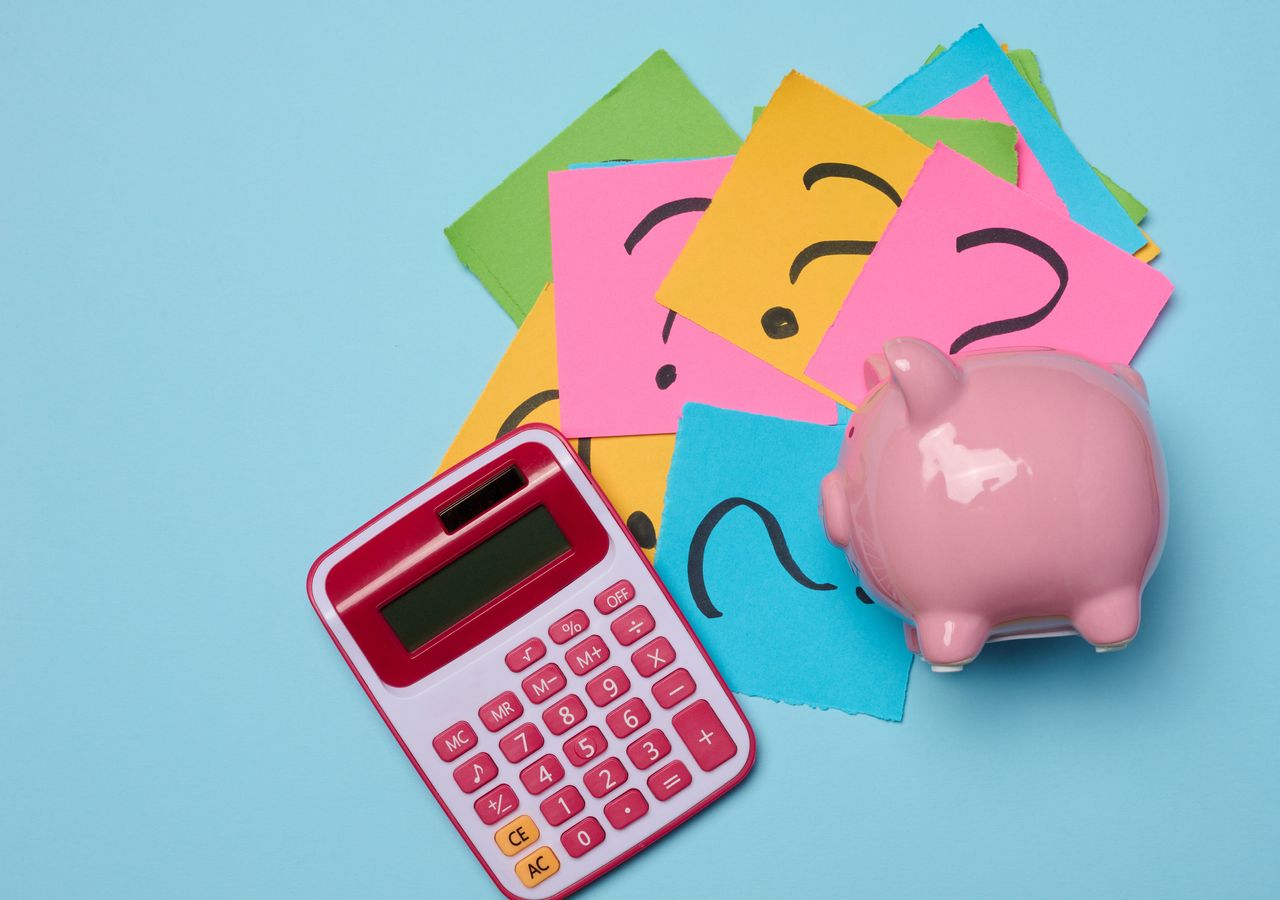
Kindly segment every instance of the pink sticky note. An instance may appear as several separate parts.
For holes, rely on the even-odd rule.
[[[965,119],[979,119],[997,122],[1012,126],[1013,122],[986,75],[980,80],[956,93],[927,111],[928,115]],[[1019,132],[1015,142],[1015,151],[1018,165],[1017,180],[1018,187],[1050,206],[1063,215],[1068,215],[1067,208],[1057,194],[1049,177]]]
[[[835,402],[741,349],[659,305],[653,296],[732,164],[732,158],[581,168],[549,173],[549,193],[561,420],[563,432],[571,436],[604,436],[675,432],[682,405],[688,401],[821,424],[836,422]]]
[[[892,337],[921,337],[948,351],[1040,346],[1072,351],[1104,363],[1129,363],[1171,294],[1173,285],[1161,273],[941,144],[928,159],[805,370],[812,379],[845,396],[861,397],[872,384],[863,364]]]

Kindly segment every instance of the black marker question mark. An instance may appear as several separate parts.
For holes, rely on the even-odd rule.
[[[716,504],[704,517],[695,530],[691,541],[688,559],[688,576],[690,591],[699,610],[708,618],[716,618],[724,615],[711,603],[706,586],[704,572],[704,560],[707,544],[714,530],[724,516],[736,508],[745,506],[757,515],[764,525],[776,556],[783,567],[796,582],[811,590],[823,591],[836,590],[835,584],[814,582],[800,569],[788,549],[781,525],[771,512],[756,502],[740,497],[730,497]]]
[[[684,213],[705,211],[711,203],[710,198],[700,197],[687,197],[661,204],[648,212],[632,230],[623,243],[626,254],[631,255],[638,244],[656,225],[667,219]],[[677,376],[676,367],[671,364],[665,364],[658,369],[655,378],[655,383],[660,390],[665,390],[673,384]],[[676,317],[675,311],[671,310],[667,315],[662,332],[662,342],[666,344]]]
[[[956,237],[956,252],[960,253],[973,248],[993,244],[1005,244],[1018,247],[1038,257],[1051,267],[1059,279],[1059,286],[1050,300],[1040,308],[1026,315],[981,324],[968,329],[952,342],[949,353],[954,354],[967,345],[984,338],[1011,333],[1030,328],[1046,318],[1054,309],[1062,297],[1068,284],[1068,267],[1058,252],[1041,240],[1020,230],[1006,227],[992,227],[976,230]]]
[[[499,427],[495,440],[499,439],[515,429],[536,409],[544,404],[558,399],[560,395],[558,389],[548,389],[537,392],[516,406]],[[591,471],[591,437],[582,437],[577,440],[577,453],[588,471]]]
[[[559,398],[558,389],[548,389],[534,394],[516,406],[499,427],[495,440],[504,436],[519,426],[529,414],[539,407],[546,403]],[[643,549],[650,550],[656,548],[656,528],[650,517],[641,510],[635,510],[627,517],[625,523],[628,530]],[[577,452],[586,470],[591,471],[591,437],[582,437],[577,439]]]
[[[813,165],[804,173],[802,179],[806,190],[811,190],[814,184],[825,178],[844,178],[864,183],[883,194],[897,207],[901,205],[902,197],[889,182],[870,170],[849,163],[826,162]],[[794,259],[789,272],[790,283],[795,284],[805,267],[816,259],[836,255],[869,255],[878,244],[873,240],[829,240],[815,242],[802,249]],[[767,310],[761,317],[761,326],[767,336],[773,339],[784,339],[796,335],[800,328],[795,312],[786,307],[776,306]]]

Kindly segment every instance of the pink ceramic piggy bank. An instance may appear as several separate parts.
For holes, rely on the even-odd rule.
[[[867,362],[881,380],[853,414],[837,467],[822,480],[822,514],[829,539],[844,548],[869,594],[904,617],[908,645],[938,671],[956,671],[977,655],[987,640],[1077,632],[1100,651],[1124,648],[1135,636],[1140,621],[1140,595],[1161,554],[1166,528],[1168,487],[1141,377],[1128,366],[1103,367],[1069,354],[1048,350],[981,352],[949,357],[925,341],[900,337],[885,344],[885,354]]]

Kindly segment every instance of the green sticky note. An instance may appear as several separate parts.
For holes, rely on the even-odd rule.
[[[1032,51],[1028,49],[1007,50],[1007,55],[1015,68],[1036,94],[1054,119],[1060,123],[1060,118],[1051,95],[1043,80],[1038,60]],[[1098,169],[1091,166],[1103,185],[1122,207],[1127,215],[1135,225],[1140,224],[1145,218],[1149,209],[1130,193]],[[926,60],[926,65],[947,48],[939,45],[930,54]]]
[[[577,163],[606,161],[693,158],[735,154],[742,140],[666,52],[659,50],[444,230],[461,262],[471,270],[513,320],[520,324],[551,276],[547,173]]]
[[[1011,183],[1017,183],[1017,162],[1015,146],[1017,135],[1016,129],[1009,125],[981,120],[958,119],[930,116],[887,115],[883,117],[896,125],[916,140],[932,148],[939,141],[987,169],[997,176]],[[753,107],[752,123],[760,114],[764,107]]]

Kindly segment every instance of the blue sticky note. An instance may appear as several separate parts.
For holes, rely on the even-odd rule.
[[[984,26],[979,26],[965,33],[958,41],[871,106],[877,113],[919,115],[986,75],[1012,120],[1045,171],[1072,219],[1132,254],[1148,241],[1088,164],[1025,79],[1019,73]]]
[[[668,481],[655,567],[734,691],[787,703],[869,714],[885,720],[901,721],[912,657],[905,645],[901,620],[878,606],[865,604],[856,593],[858,582],[842,551],[827,542],[818,512],[819,482],[835,464],[844,426],[820,426],[687,403],[680,421]]]

